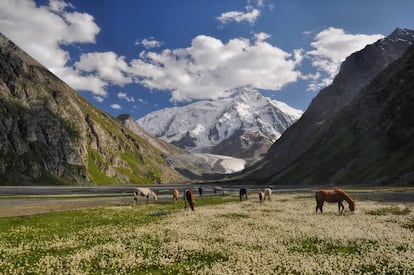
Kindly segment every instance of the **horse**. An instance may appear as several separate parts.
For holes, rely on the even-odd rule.
[[[203,190],[202,187],[199,187],[198,189],[199,193],[199,196],[203,196],[202,195]]]
[[[264,203],[265,199],[265,193],[262,191],[261,190],[258,194],[259,200],[260,205]]]
[[[194,210],[195,203],[194,198],[194,192],[190,189],[186,189],[184,192],[185,208],[186,210],[187,208],[187,202],[188,202],[193,212]]]
[[[264,189],[264,193],[265,195],[264,200],[269,199],[267,200],[271,201],[272,192],[271,188],[266,188]]]
[[[239,191],[240,201],[242,201],[244,199],[248,200],[247,199],[247,190],[245,188],[241,188]]]
[[[174,204],[178,202],[179,195],[179,191],[178,189],[174,189],[172,190],[173,198],[173,202]]]
[[[138,196],[145,197],[147,198],[147,204],[149,199],[149,198],[151,195],[156,202],[157,198],[157,197],[156,193],[149,188],[137,188],[134,192],[134,205],[136,205],[138,198]]]
[[[344,209],[344,205],[342,203],[344,200],[348,202],[350,211],[353,212],[355,208],[355,203],[354,201],[344,190],[340,189],[336,189],[334,190],[320,190],[315,193],[315,197],[317,205],[316,206],[316,212],[317,214],[318,210],[318,208],[322,214],[323,212],[322,208],[325,201],[329,203],[333,202],[337,202],[338,204],[338,209],[341,215]]]
[[[215,194],[220,193],[220,194],[224,194],[224,191],[222,187],[214,187],[214,189],[213,189]]]

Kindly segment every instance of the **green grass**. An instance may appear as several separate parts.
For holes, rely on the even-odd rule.
[[[89,150],[88,151],[88,171],[91,178],[92,183],[96,184],[97,185],[115,185],[119,183],[117,179],[105,175],[101,170],[98,165],[104,166],[104,162],[100,155],[96,150],[91,149]]]
[[[411,211],[408,207],[402,208],[395,206],[391,207],[385,207],[370,211],[367,212],[367,214],[372,215],[382,216],[389,215],[407,215],[412,212]]]
[[[334,241],[330,240],[326,240],[318,238],[305,238],[303,239],[299,239],[291,240],[287,245],[288,249],[292,251],[297,252],[313,254],[336,254],[353,255],[357,255],[362,254],[370,250],[373,250],[378,247],[375,241],[367,240],[358,240],[346,242]]]

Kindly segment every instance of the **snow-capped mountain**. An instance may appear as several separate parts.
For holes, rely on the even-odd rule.
[[[243,158],[260,158],[291,124],[300,118],[302,111],[293,108],[284,103],[265,97],[255,90],[243,90],[236,93],[234,97],[212,101],[199,101],[183,107],[168,108],[153,112],[139,119],[138,123],[146,130],[155,136],[193,152],[199,152],[217,154]]]

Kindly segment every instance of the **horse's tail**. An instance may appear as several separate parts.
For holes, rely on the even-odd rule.
[[[193,212],[194,210],[195,203],[194,200],[194,194],[192,190],[186,190],[185,197],[186,195],[186,199],[189,203],[192,210]]]

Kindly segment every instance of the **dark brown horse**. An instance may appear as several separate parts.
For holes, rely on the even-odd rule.
[[[244,199],[248,200],[247,199],[247,190],[245,188],[241,188],[239,191],[240,201],[242,201]]]
[[[320,190],[315,193],[315,197],[317,205],[316,206],[316,212],[317,214],[318,210],[318,208],[322,214],[323,212],[322,208],[325,201],[329,203],[334,203],[334,202],[338,203],[338,209],[340,213],[342,213],[344,209],[344,205],[342,203],[344,200],[348,202],[350,211],[353,212],[355,208],[355,203],[351,197],[344,191],[341,189],[338,189],[334,190]]]
[[[193,212],[194,210],[195,203],[194,198],[194,192],[190,189],[186,189],[184,193],[185,207],[186,210],[187,208],[187,202],[188,202]]]

